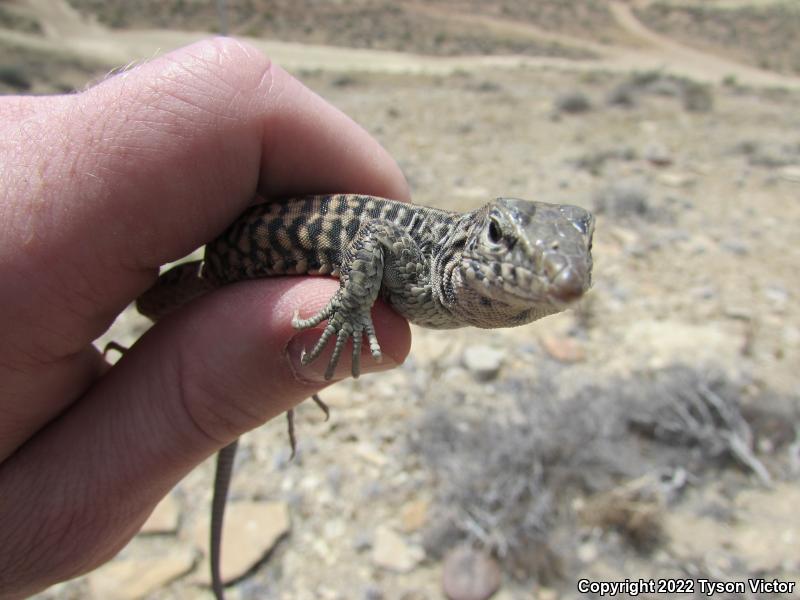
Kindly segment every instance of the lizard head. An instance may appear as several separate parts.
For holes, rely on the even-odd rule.
[[[504,326],[532,320],[561,310],[581,297],[591,286],[592,258],[591,253],[594,219],[589,212],[577,206],[552,204],[509,198],[499,198],[474,212],[473,226],[467,236],[458,271],[461,284],[470,289],[470,303],[478,302],[493,312],[502,313],[493,316],[494,322],[491,326]]]

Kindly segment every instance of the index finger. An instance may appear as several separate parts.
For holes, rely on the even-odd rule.
[[[8,164],[19,164],[23,173],[5,186],[5,214],[10,216],[0,238],[0,254],[25,247],[28,265],[6,282],[15,295],[0,301],[25,309],[18,299],[34,297],[57,306],[69,299],[74,313],[90,318],[49,324],[75,347],[53,349],[55,354],[71,353],[101,333],[118,311],[150,285],[160,264],[179,258],[214,237],[260,194],[271,196],[332,192],[357,192],[408,200],[408,185],[394,160],[372,137],[350,119],[253,48],[232,39],[222,38],[197,43],[113,77],[75,97],[58,97],[28,116],[0,145],[11,153]],[[4,331],[9,335],[29,331],[29,320],[41,321],[40,313],[16,316]],[[16,217],[25,218],[21,225],[10,222]],[[45,318],[61,319],[63,314],[54,313]]]
[[[106,82],[87,92],[86,102],[98,116],[87,114],[88,130],[74,131],[83,124],[73,125],[74,146],[84,141],[90,146],[99,129],[115,134],[100,139],[91,154],[95,174],[100,173],[111,213],[133,208],[130,225],[138,235],[143,224],[153,228],[140,245],[144,258],[153,253],[156,263],[172,258],[208,240],[248,205],[257,191],[268,197],[331,192],[357,192],[408,200],[408,188],[400,169],[386,151],[360,126],[250,46],[229,38],[196,43]],[[176,223],[185,233],[174,236]]]

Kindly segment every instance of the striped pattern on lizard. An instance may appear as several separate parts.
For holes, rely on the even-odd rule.
[[[366,336],[372,356],[379,360],[381,352],[371,319],[371,307],[380,296],[409,321],[428,328],[445,329],[467,326],[490,328],[519,326],[560,311],[581,297],[591,286],[593,216],[578,206],[550,204],[503,197],[471,212],[457,213],[364,195],[340,194],[308,197],[253,205],[206,247],[203,261],[184,263],[164,273],[137,301],[138,310],[155,321],[192,299],[218,287],[238,281],[280,275],[327,275],[339,277],[341,287],[322,310],[307,318],[293,317],[294,328],[306,329],[328,321],[316,345],[301,358],[306,365],[317,358],[331,339],[335,345],[324,376],[330,380],[348,340],[352,340],[352,376],[359,377],[362,341]],[[212,510],[211,547],[212,588],[218,600],[223,599],[223,584],[219,570],[222,520],[236,446],[235,442],[219,452]]]

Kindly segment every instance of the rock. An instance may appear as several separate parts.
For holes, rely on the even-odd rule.
[[[110,600],[132,600],[144,597],[163,587],[180,576],[189,572],[194,566],[194,554],[188,547],[167,555],[116,559],[87,575],[88,584],[92,597]]]
[[[721,242],[721,247],[730,253],[739,256],[746,256],[749,252],[749,245],[745,242],[739,239],[728,239]]]
[[[362,596],[364,600],[384,600],[385,596],[382,590],[377,586],[371,583],[364,591]]]
[[[168,494],[155,508],[140,530],[140,534],[149,534],[172,533],[177,532],[180,515],[180,509],[177,501],[172,494]]]
[[[423,527],[428,517],[429,505],[429,501],[422,499],[407,502],[401,509],[401,528],[404,533],[411,533],[417,531]]]
[[[377,567],[400,573],[409,573],[424,557],[424,552],[421,547],[409,543],[402,537],[391,529],[385,526],[380,526],[376,530],[372,554],[372,561]]]
[[[584,542],[578,546],[577,553],[577,558],[584,564],[590,564],[596,561],[599,553],[596,543],[590,542]]]
[[[491,194],[491,191],[484,187],[478,186],[473,186],[469,187],[459,186],[453,190],[454,196],[465,199],[484,199]]]
[[[359,528],[354,534],[352,544],[353,548],[357,553],[361,553],[371,549],[373,544],[372,537],[369,532]]]
[[[791,300],[791,296],[788,290],[779,284],[772,284],[764,287],[764,295],[770,302],[773,308],[780,310],[784,310]]]
[[[794,157],[788,152],[786,147],[780,144],[769,143],[765,144],[755,143],[751,146],[743,145],[743,153],[747,155],[749,164],[753,166],[772,168],[791,167],[795,161]]]
[[[797,183],[800,183],[800,165],[792,165],[784,167],[780,171],[780,177],[785,180]]]
[[[659,183],[671,187],[680,188],[689,187],[696,183],[697,179],[696,176],[690,173],[676,172],[667,172],[661,173],[658,177]]]
[[[590,100],[587,95],[579,91],[575,91],[562,94],[555,99],[555,108],[558,113],[566,113],[575,114],[588,112],[592,108]]]
[[[558,592],[554,589],[548,587],[540,586],[536,592],[535,599],[538,600],[558,600],[559,596]]]
[[[372,444],[365,442],[359,442],[355,447],[355,454],[356,454],[366,461],[376,466],[380,467],[385,466],[388,461],[386,455],[379,451]]]
[[[242,576],[258,563],[291,528],[288,504],[284,502],[251,502],[241,501],[228,503],[225,516],[225,528],[223,536],[221,570],[223,581],[229,581]],[[208,557],[208,519],[203,519],[195,530],[194,542]],[[203,583],[209,583],[210,579],[207,569],[202,571],[200,579]]]
[[[498,374],[505,357],[505,352],[488,346],[478,345],[468,347],[465,351],[463,357],[465,366],[478,381],[487,381],[495,378]]]
[[[585,352],[583,346],[574,338],[551,335],[541,337],[541,342],[542,346],[549,356],[561,362],[568,363],[578,362],[585,359]]]
[[[660,167],[672,165],[673,160],[667,147],[659,143],[650,143],[645,149],[643,154],[645,159],[652,164]]]
[[[443,588],[445,596],[450,600],[487,600],[499,589],[501,581],[500,570],[496,562],[488,554],[474,549],[468,545],[460,545],[449,551],[444,560],[443,575]]]
[[[343,519],[334,518],[325,521],[323,528],[324,537],[329,540],[333,540],[333,541],[342,539],[347,534],[347,524]]]

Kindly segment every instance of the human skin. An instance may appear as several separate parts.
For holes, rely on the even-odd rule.
[[[308,367],[299,364],[300,349],[312,346],[320,331],[294,331],[289,323],[295,310],[305,317],[322,307],[339,285],[334,279],[305,277],[272,278],[234,284],[211,293],[156,324],[112,368],[91,344],[129,303],[155,282],[159,265],[177,259],[215,236],[257,197],[274,198],[325,192],[355,192],[408,200],[408,187],[396,163],[363,129],[252,48],[230,39],[216,39],[189,46],[110,78],[78,95],[0,98],[0,462],[0,598],[23,597],[94,568],[113,557],[137,531],[160,499],[193,467],[243,433],[288,410],[322,387],[327,354]],[[365,350],[363,370],[384,369],[401,362],[409,350],[409,331],[405,321],[379,302],[373,314],[385,361],[377,365]],[[336,378],[347,376],[350,361],[344,352]]]

